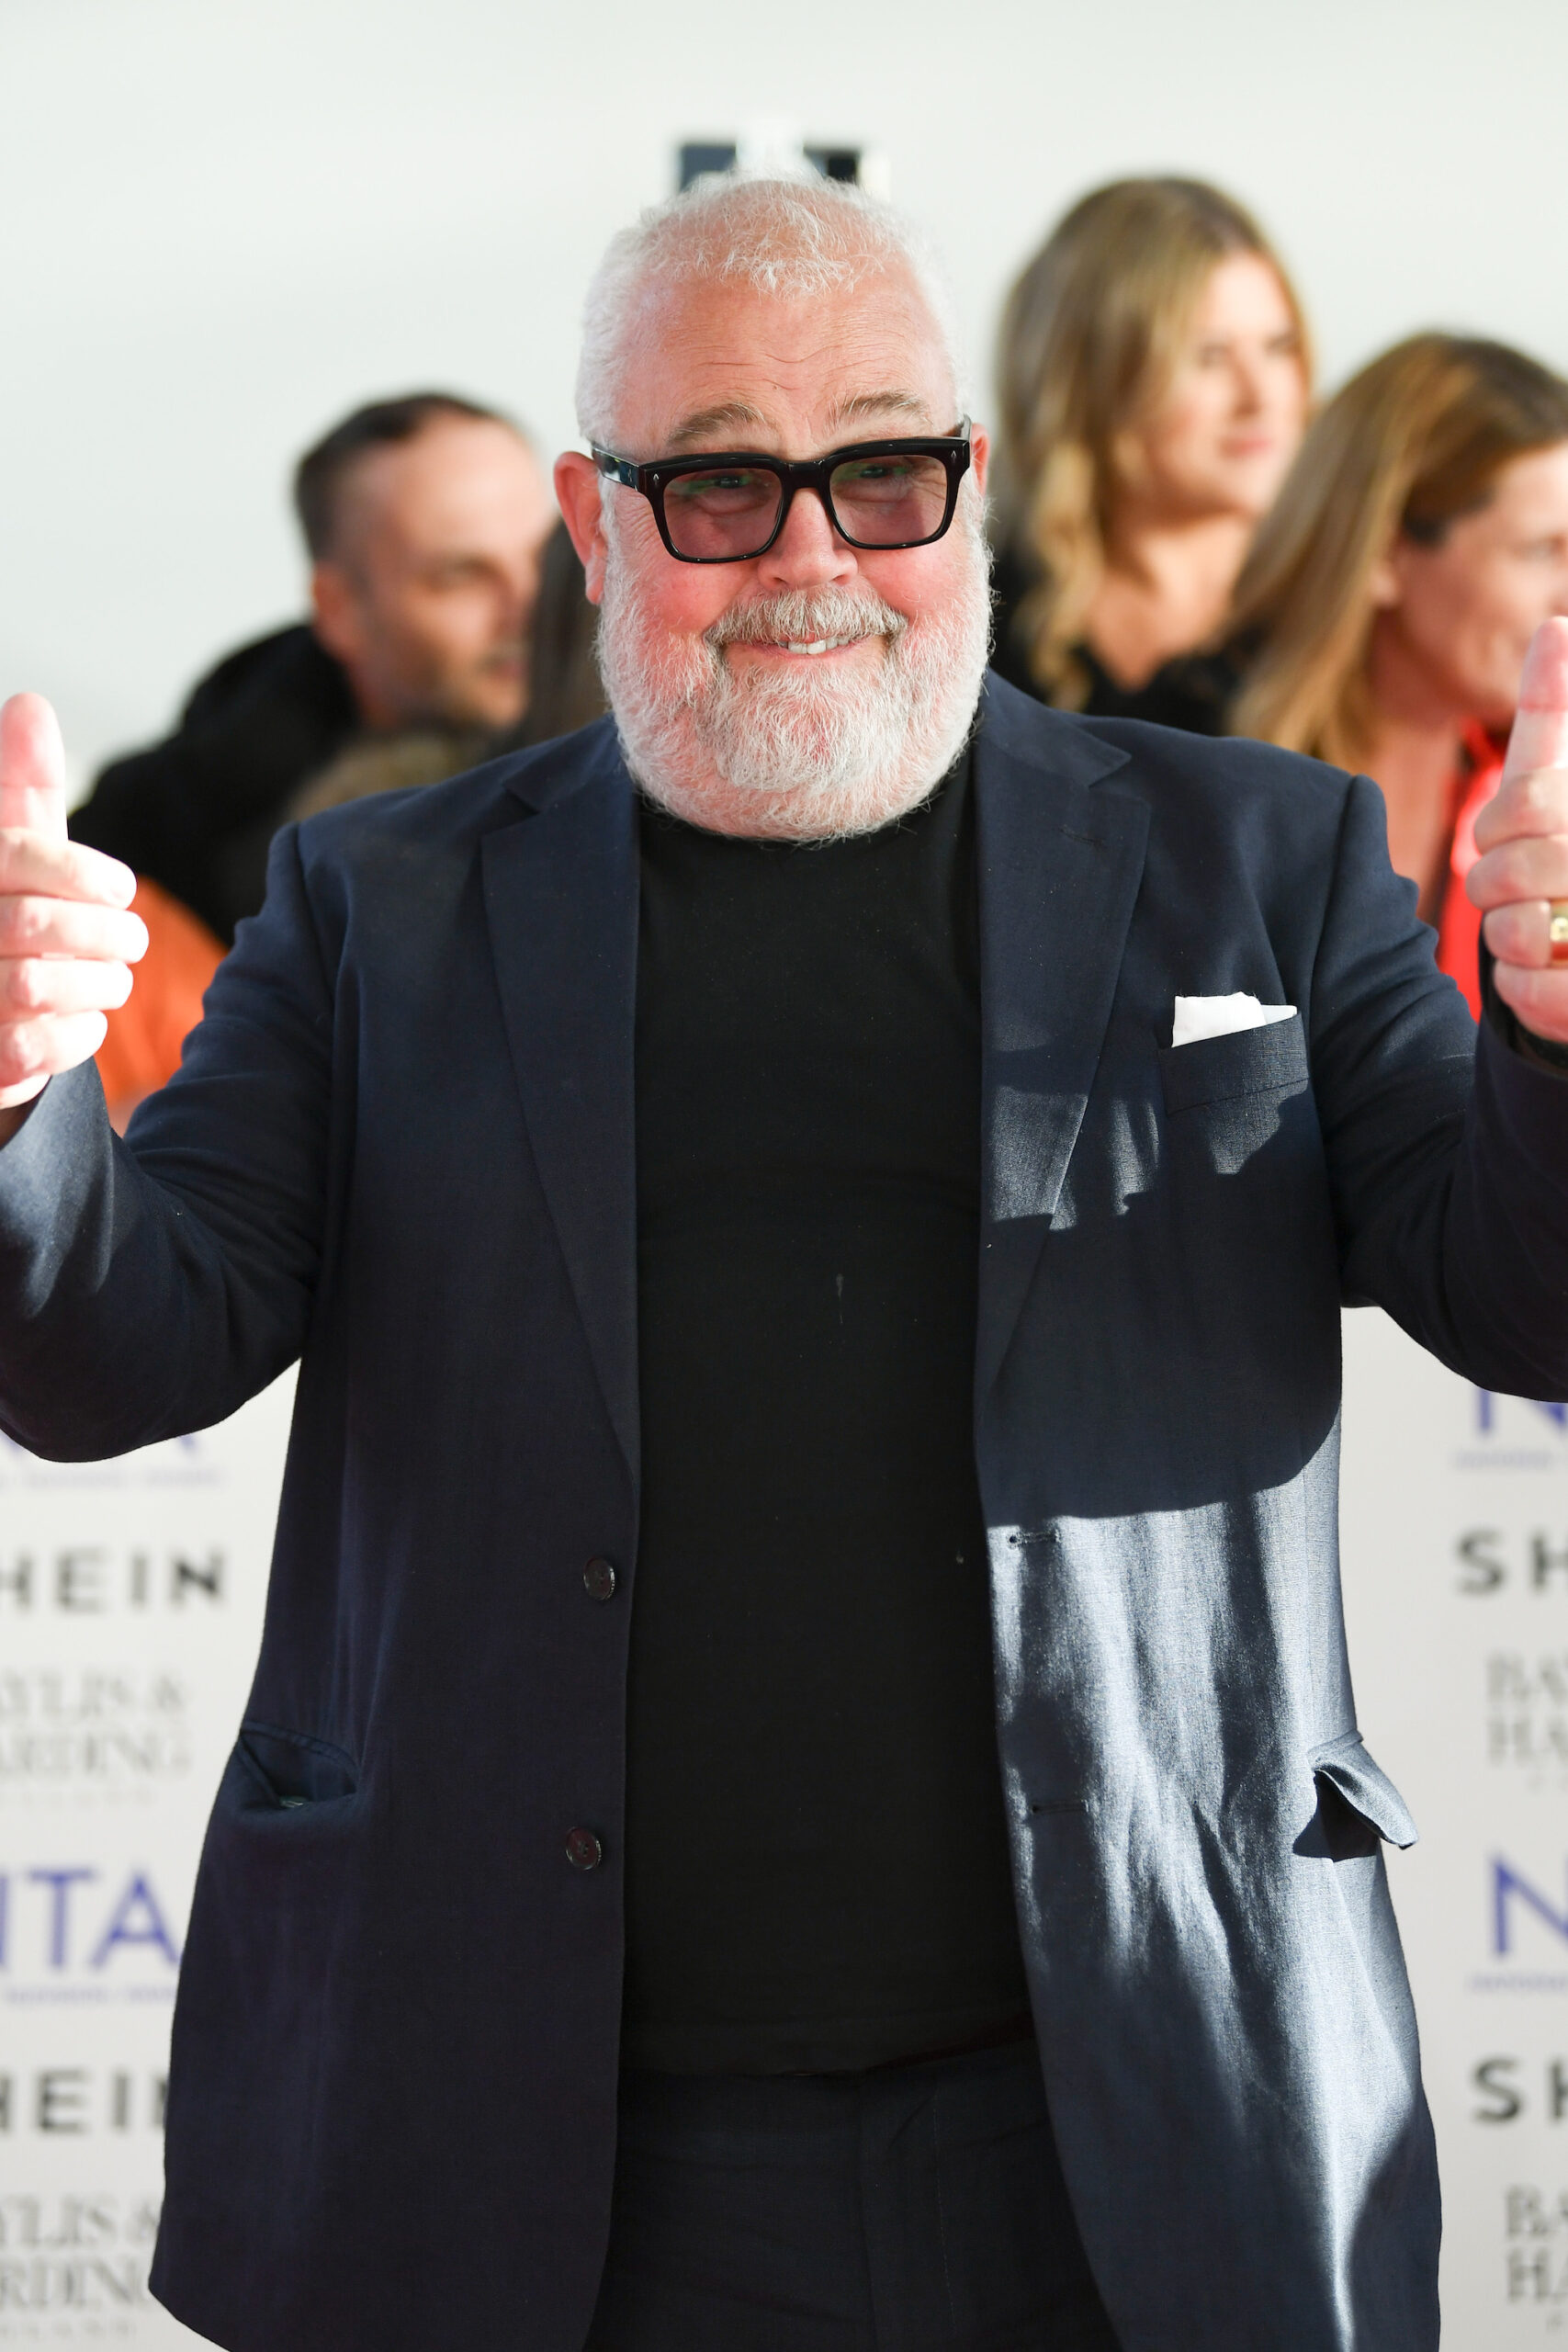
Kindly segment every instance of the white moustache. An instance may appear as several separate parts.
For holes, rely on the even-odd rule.
[[[785,644],[801,649],[876,636],[897,640],[908,628],[908,618],[874,595],[840,591],[801,592],[750,602],[731,608],[704,632],[704,643],[716,651],[730,644]]]

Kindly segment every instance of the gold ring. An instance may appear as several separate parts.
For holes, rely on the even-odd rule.
[[[1568,965],[1568,901],[1549,901],[1548,942],[1550,964],[1554,967]]]

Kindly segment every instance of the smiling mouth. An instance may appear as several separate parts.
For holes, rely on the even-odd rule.
[[[799,655],[818,655],[863,641],[863,633],[856,632],[850,635],[828,637],[813,640],[784,640],[777,649]]]

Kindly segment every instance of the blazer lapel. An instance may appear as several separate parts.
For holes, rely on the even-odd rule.
[[[635,1091],[635,1012],[638,891],[635,798],[607,726],[595,745],[575,738],[570,767],[530,762],[512,786],[536,812],[485,837],[482,850],[484,901],[510,1049],[522,1095],[530,1140],[608,1410],[636,1486],[639,1466],[637,1333]]]
[[[1145,859],[1149,809],[1134,797],[1093,788],[1129,756],[988,680],[975,757],[982,955],[983,1067],[983,1224],[976,1369],[976,1397],[987,1396],[1006,1354],[1075,1146],[1100,1053]]]

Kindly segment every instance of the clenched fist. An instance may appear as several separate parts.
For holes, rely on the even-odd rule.
[[[1538,628],[1528,653],[1502,783],[1476,821],[1475,839],[1482,854],[1470,871],[1466,887],[1472,902],[1483,910],[1483,936],[1495,959],[1495,989],[1528,1031],[1543,1039],[1568,1045],[1568,959],[1553,966],[1551,933],[1554,902],[1568,914],[1568,620],[1554,617]]]
[[[18,694],[0,707],[0,1143],[6,1139],[50,1077],[90,1058],[105,1038],[107,1012],[124,1004],[132,986],[131,966],[146,952],[147,930],[128,906],[137,886],[132,872],[117,861],[68,840],[62,746],[53,710],[40,696]]]

